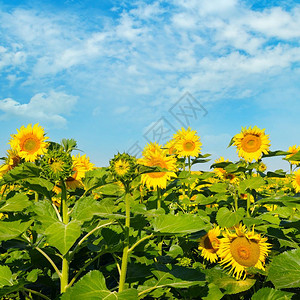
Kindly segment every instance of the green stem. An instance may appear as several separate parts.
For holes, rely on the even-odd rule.
[[[250,217],[250,193],[247,193],[247,217]]]
[[[96,260],[102,255],[106,253],[106,251],[101,251],[103,252],[98,253],[95,257],[82,267],[76,274],[69,283],[67,287],[67,288],[72,286],[76,280],[85,269]]]
[[[161,208],[161,191],[160,187],[157,187],[157,209]]]
[[[23,290],[36,295],[42,298],[47,300],[51,300],[51,299],[37,291],[31,289],[25,288],[23,288]]]
[[[68,286],[69,272],[69,262],[66,256],[68,255],[66,253],[63,258],[62,264],[61,283],[61,293],[64,293],[66,290]],[[65,225],[66,225],[69,223],[69,219],[67,201],[67,193],[65,183],[64,181],[61,181],[62,189],[61,197],[62,213],[62,220]]]
[[[125,201],[125,209],[126,213],[125,226],[125,240],[124,244],[125,246],[123,250],[120,279],[119,286],[119,292],[123,292],[126,278],[127,268],[128,262],[129,244],[129,240],[130,220],[130,200],[128,188],[126,188]]]
[[[141,239],[132,246],[128,251],[128,253],[132,252],[134,249],[135,248],[141,243],[146,240],[151,238],[155,235],[152,234],[147,236],[146,236]]]
[[[238,209],[238,196],[236,190],[234,190],[234,197],[235,211],[239,210]]]
[[[35,202],[38,202],[39,198],[39,196],[37,192],[35,190],[34,194],[35,192]]]
[[[57,274],[60,279],[62,275],[61,273],[58,269],[54,262],[53,261],[43,250],[38,247],[35,247],[37,251],[39,251],[50,263],[53,267]]]

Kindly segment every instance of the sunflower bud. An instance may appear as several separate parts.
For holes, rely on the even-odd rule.
[[[110,169],[114,177],[115,178],[123,182],[128,181],[132,179],[136,169],[136,158],[126,153],[122,153],[122,154],[118,153],[118,154],[114,156],[114,158],[110,160]]]

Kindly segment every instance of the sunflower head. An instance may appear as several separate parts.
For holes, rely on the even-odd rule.
[[[9,149],[11,150],[7,150],[7,157],[5,158],[5,162],[4,164],[0,166],[0,176],[2,177],[3,175],[11,170],[18,165],[21,161],[21,157],[19,156],[17,151],[15,150]]]
[[[251,162],[254,160],[258,161],[261,157],[263,153],[267,154],[270,146],[270,142],[267,135],[264,133],[265,129],[262,130],[255,126],[252,129],[251,126],[248,128],[242,128],[242,131],[238,134],[234,136],[233,140],[233,144],[237,147],[238,156],[245,159],[245,161]]]
[[[221,231],[219,227],[219,226],[216,227],[208,231],[208,233],[201,238],[200,241],[198,249],[201,250],[201,254],[204,258],[212,263],[216,262],[218,259],[217,250],[218,252],[220,242],[219,238]]]
[[[254,232],[254,228],[250,231],[247,230],[246,227],[241,224],[237,227],[235,227],[234,232],[230,232],[227,228],[225,233],[223,233],[223,237],[220,241],[219,248],[217,254],[221,259],[220,264],[226,268],[230,268],[229,273],[234,275],[238,279],[246,279],[246,272],[247,268],[252,267],[259,269],[264,270],[264,266],[265,260],[267,256],[270,251],[271,245],[266,242],[268,238],[262,238],[261,235]]]
[[[85,176],[86,172],[94,169],[94,164],[90,162],[90,161],[89,157],[86,157],[86,154],[82,155],[82,156],[79,154],[75,156],[73,154],[72,159],[73,163],[72,164],[72,175],[67,178],[66,180],[66,184],[67,188],[75,190],[76,188],[80,188],[83,187],[82,180]]]
[[[200,148],[202,144],[200,141],[200,137],[198,136],[196,131],[192,131],[190,127],[187,128],[189,129],[181,128],[174,136],[174,140],[176,141],[175,146],[174,144],[176,150],[179,157],[197,157],[200,153]]]
[[[49,150],[43,157],[41,161],[42,175],[46,178],[50,180],[55,182],[56,181],[66,180],[72,173],[72,157],[61,149],[52,149],[54,150]]]
[[[300,169],[298,169],[298,170],[294,172],[294,174],[292,184],[297,194],[298,193],[300,192]]]
[[[288,152],[290,152],[290,154],[286,155],[286,159],[290,158],[292,156],[300,151],[300,146],[295,145],[290,147],[289,146]],[[300,164],[300,161],[289,161],[291,164],[298,165]]]
[[[122,153],[122,154],[118,153],[118,154],[114,156],[114,158],[110,160],[110,169],[113,175],[116,179],[121,181],[124,182],[128,181],[132,179],[135,173],[136,169],[136,158],[126,153]]]
[[[167,182],[171,177],[176,177],[175,171],[177,170],[176,163],[176,157],[167,155],[167,151],[159,148],[154,151],[149,151],[149,150],[144,153],[144,157],[138,160],[138,163],[145,166],[154,167],[158,167],[169,170],[165,172],[153,172],[145,173],[141,175],[141,180],[142,184],[146,185],[149,189],[153,188],[153,190],[157,190],[157,187],[162,188],[166,188]]]
[[[18,133],[13,135],[9,143],[11,146],[12,150],[17,151],[19,156],[27,161],[33,162],[41,155],[46,154],[48,145],[45,141],[49,137],[45,137],[44,129],[36,123],[33,127],[30,123],[26,128],[22,126],[19,131],[17,128]]]
[[[176,140],[174,139],[172,139],[166,143],[164,147],[167,151],[168,154],[171,155],[177,154],[177,151],[175,146],[176,144]]]

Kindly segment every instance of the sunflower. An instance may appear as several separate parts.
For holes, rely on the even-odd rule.
[[[139,164],[151,167],[159,167],[169,170],[165,172],[153,172],[145,173],[141,175],[141,182],[149,188],[153,187],[153,191],[157,189],[157,187],[162,188],[166,188],[167,182],[171,177],[177,177],[174,171],[176,171],[176,158],[173,156],[168,156],[166,151],[159,148],[153,151],[149,147],[148,151],[144,152],[144,157],[138,160]]]
[[[129,180],[132,179],[136,169],[136,158],[126,153],[121,153],[123,154],[117,153],[111,161],[110,159],[110,169],[112,173],[115,178],[124,182]]]
[[[149,153],[157,151],[161,151],[162,149],[161,145],[160,145],[156,142],[150,142],[152,143],[148,143],[144,148],[142,154],[144,156]]]
[[[289,147],[288,152],[292,153],[288,155],[286,155],[286,159],[290,158],[292,156],[300,151],[300,146],[295,145],[291,147]],[[299,165],[300,161],[289,161],[290,163],[295,165]]]
[[[85,153],[82,157],[79,153],[77,156],[72,155],[72,175],[70,176],[66,179],[66,184],[67,188],[72,189],[74,189],[82,187],[82,178],[84,178],[86,172],[91,170],[94,169],[94,164],[90,162],[90,160],[88,156],[87,158]]]
[[[181,128],[174,136],[175,141],[176,139],[175,148],[180,158],[181,157],[186,157],[191,156],[196,157],[199,155],[202,143],[200,141],[200,137],[198,136],[196,131],[192,131],[190,127],[188,127],[188,129]]]
[[[18,152],[18,155],[26,161],[32,162],[36,160],[38,156],[46,153],[48,145],[49,144],[44,141],[49,138],[44,136],[44,129],[36,123],[33,127],[30,123],[26,128],[23,125],[20,130],[17,129],[18,133],[13,135],[9,143],[12,149]]]
[[[49,150],[43,157],[41,161],[42,173],[43,177],[44,177],[54,182],[65,180],[72,174],[72,159],[70,155],[70,154],[58,149],[52,149],[54,150]]]
[[[300,169],[298,169],[298,170],[294,172],[294,178],[292,182],[292,184],[297,194],[298,193],[300,192]]]
[[[218,177],[222,178],[223,176],[226,172],[226,170],[222,168],[219,167],[215,167],[217,168],[214,168],[213,172],[214,170],[214,172]],[[224,158],[225,157],[220,157],[220,158],[215,160],[214,162],[216,163],[229,162],[228,158],[226,161]]]
[[[235,232],[230,232],[227,228],[225,233],[223,233],[224,238],[220,239],[219,249],[217,253],[221,259],[220,264],[225,267],[231,267],[228,274],[232,274],[238,279],[245,279],[246,275],[246,269],[249,267],[254,267],[258,269],[264,270],[264,266],[265,260],[271,247],[271,244],[267,243],[267,238],[262,238],[260,234],[254,233],[254,225],[252,231],[247,231],[245,227],[241,224],[237,227],[235,227]]]
[[[260,159],[263,153],[267,154],[270,146],[270,142],[267,135],[264,133],[265,129],[260,129],[255,125],[252,129],[251,126],[247,129],[242,127],[241,133],[235,135],[233,139],[233,143],[237,148],[238,156],[244,158],[247,162],[252,162],[253,159],[257,161]]]
[[[208,233],[201,238],[200,241],[198,249],[202,250],[201,254],[204,258],[212,263],[217,262],[218,258],[217,252],[219,248],[220,241],[217,236],[220,236],[220,231],[221,233],[219,226],[216,227],[208,231]]]
[[[18,165],[21,161],[21,157],[19,156],[17,151],[15,150],[9,149],[11,150],[7,150],[7,156],[4,164],[0,166],[0,177],[4,176],[3,175],[11,170]]]
[[[166,143],[164,147],[164,149],[167,149],[169,155],[172,155],[177,154],[176,145],[175,147],[176,143],[176,140],[174,139],[172,139]]]

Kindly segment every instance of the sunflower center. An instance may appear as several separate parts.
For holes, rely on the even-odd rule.
[[[152,164],[151,162],[151,166],[155,167],[159,167],[167,169],[167,166],[165,162],[159,159],[153,159]],[[152,172],[147,174],[152,178],[159,178],[163,177],[166,173],[167,172]]]
[[[248,267],[255,266],[259,259],[260,253],[260,248],[257,242],[248,240],[246,237],[238,237],[233,240],[233,241],[230,246],[230,249],[232,256],[236,262],[243,266]]]
[[[242,149],[246,152],[250,153],[258,151],[260,149],[262,141],[261,140],[260,136],[252,134],[248,134],[243,138],[241,142],[242,144]]]
[[[129,163],[126,161],[120,160],[118,161],[117,161],[115,165],[115,169],[116,173],[120,176],[122,176],[126,174],[129,168]]]
[[[51,168],[55,174],[56,173],[61,172],[63,169],[63,162],[59,161],[53,161],[50,166],[51,166]]]
[[[300,185],[300,176],[296,176],[296,181],[298,185],[299,187]]]
[[[209,238],[208,234],[204,239],[204,248],[211,253],[216,253],[219,247],[220,241],[216,238]]]
[[[39,149],[39,143],[36,139],[32,138],[26,138],[23,143],[21,147],[21,150],[32,153]]]
[[[186,151],[193,151],[195,148],[195,143],[192,141],[186,141],[183,145],[183,149]]]

